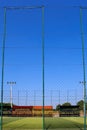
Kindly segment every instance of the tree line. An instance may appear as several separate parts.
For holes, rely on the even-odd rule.
[[[84,108],[84,102],[85,101],[81,100],[79,101],[78,101],[76,105],[79,106],[79,110],[83,110]],[[59,110],[60,108],[60,106],[71,106],[73,105],[69,102],[66,102],[61,105],[59,103],[56,107],[56,110]],[[11,104],[9,103],[3,103],[3,106],[11,106]],[[87,102],[86,104],[86,111],[87,109]],[[1,107],[1,102],[0,105]]]
[[[83,110],[84,108],[84,102],[85,101],[81,100],[79,101],[78,101],[76,105],[79,106],[79,110]],[[60,106],[71,106],[73,105],[69,102],[65,102],[65,103],[61,105],[59,103],[56,107],[56,110],[59,110],[60,108]],[[87,109],[87,102],[86,104],[86,111]]]

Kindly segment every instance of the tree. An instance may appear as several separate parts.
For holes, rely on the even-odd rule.
[[[9,103],[3,103],[2,105],[5,106],[11,106],[11,104]],[[1,106],[1,102],[0,105]]]
[[[60,106],[71,106],[71,103],[67,102],[65,102],[65,103],[61,105],[59,103],[56,107],[56,110],[60,110]]]
[[[78,107],[79,105],[80,110],[83,110],[84,108],[84,101],[83,100],[79,100],[81,101],[77,102]],[[87,109],[87,101],[86,103],[86,111]]]
[[[60,110],[60,106],[62,105],[58,104],[56,107],[56,110]]]
[[[63,106],[71,106],[71,103],[67,102],[63,104],[61,105]]]

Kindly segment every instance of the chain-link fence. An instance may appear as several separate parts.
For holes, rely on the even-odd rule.
[[[49,7],[40,6],[36,7],[6,7],[0,12],[4,13],[4,21],[2,22],[4,26],[4,36],[0,40],[3,39],[3,47],[1,44],[2,57],[0,57],[0,64],[1,62],[0,70],[2,79],[1,82],[1,123],[0,128],[4,130],[18,130],[22,129],[24,130],[29,129],[29,130],[33,129],[37,130],[41,129],[45,130],[56,129],[62,130],[60,129],[82,129],[86,130],[86,118],[84,112],[85,112],[86,104],[84,106],[84,99],[86,102],[86,81],[86,71],[82,68],[86,68],[87,63],[86,52],[87,46],[85,43],[87,42],[86,33],[87,25],[85,21],[87,16],[86,9],[79,7],[60,7],[55,6],[55,8]],[[79,30],[81,26],[81,30],[84,30],[84,32]],[[82,10],[83,15],[80,14]],[[81,25],[84,25],[83,29]],[[82,35],[82,41],[80,40]],[[43,11],[45,7],[45,12]],[[83,46],[81,45],[83,41]],[[85,59],[85,64],[83,62]]]
[[[12,99],[12,103],[15,105],[22,106],[41,106],[42,104],[42,90],[18,90],[16,89],[15,91],[15,87],[14,89],[13,87],[12,94],[11,93],[10,89],[8,90],[4,90],[4,102],[7,103],[11,103],[11,101]],[[83,93],[79,92],[82,90],[77,89],[79,90],[74,90],[70,89],[72,90],[46,90],[45,93],[45,98],[44,96],[45,101],[45,105],[52,106],[53,106],[54,109],[56,109],[56,107],[59,103],[61,105],[67,102],[68,102],[73,105],[76,105],[80,100],[84,100],[83,97]],[[12,95],[12,97],[10,96]]]

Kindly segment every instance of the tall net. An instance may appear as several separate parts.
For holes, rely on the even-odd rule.
[[[81,36],[82,34],[80,28],[80,9],[73,7],[50,8],[50,7],[46,8],[45,13],[45,18],[44,13],[41,6],[40,8],[23,8],[25,7],[19,8],[11,8],[6,9],[6,23],[5,51],[4,68],[3,95],[3,103],[1,108],[3,111],[2,116],[3,114],[3,121],[1,120],[2,126],[4,130],[20,130],[33,129],[38,130],[73,129],[78,130],[84,128],[84,88],[82,54],[82,45]],[[86,11],[82,9],[82,22],[84,33],[84,43],[86,43],[86,23],[85,24],[86,15]],[[86,44],[85,45],[85,65],[87,64],[86,57]],[[44,33],[45,35],[45,46],[44,43]],[[45,29],[44,26],[44,17],[45,19]],[[3,70],[0,66],[0,72]],[[53,10],[50,15],[51,10]],[[2,50],[2,46],[0,49]]]

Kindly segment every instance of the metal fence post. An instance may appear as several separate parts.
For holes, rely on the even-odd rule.
[[[82,7],[80,7],[80,21],[81,31],[82,45],[82,53],[83,67],[83,78],[84,92],[84,130],[86,130],[86,78],[85,65],[85,60],[84,47],[84,34],[83,30],[82,17]]]
[[[42,98],[43,102],[42,114],[43,120],[43,130],[45,129],[45,125],[44,112],[44,103],[45,105],[44,100],[45,96],[44,91],[44,6],[42,6],[42,84],[43,96],[42,95],[43,100]]]
[[[2,72],[1,77],[1,116],[0,129],[0,130],[4,129],[2,128],[3,126],[3,90],[4,76],[4,64],[5,52],[5,48],[6,34],[6,8],[4,8],[4,28],[3,39],[2,52],[2,70],[1,74]]]

